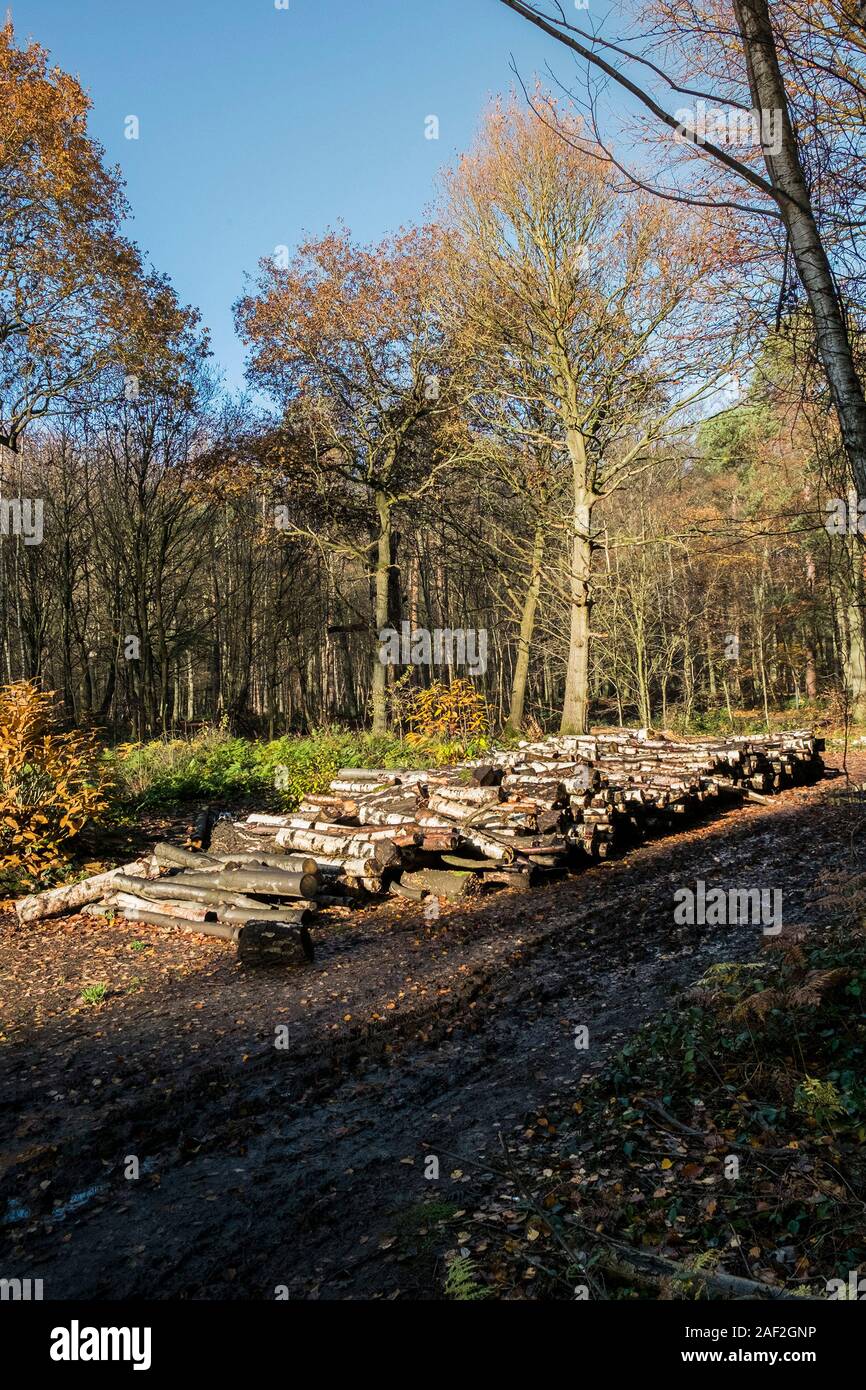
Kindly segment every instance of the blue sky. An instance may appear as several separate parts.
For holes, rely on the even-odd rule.
[[[230,309],[260,257],[342,220],[365,242],[422,216],[433,195],[436,171],[469,143],[487,97],[512,85],[511,55],[526,79],[549,63],[566,79],[572,71],[567,53],[494,0],[289,0],[288,9],[275,9],[274,0],[12,0],[18,43],[31,36],[48,48],[55,62],[78,77],[94,102],[91,129],[123,171],[133,215],[128,229],[158,270],[169,275],[182,299],[200,308],[228,388],[243,385],[243,351],[234,334]],[[132,114],[140,121],[140,139],[126,140],[123,122]],[[425,139],[425,117],[439,117],[439,141]]]

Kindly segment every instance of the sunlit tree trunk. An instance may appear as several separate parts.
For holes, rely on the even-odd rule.
[[[586,444],[581,432],[573,427],[567,430],[567,442],[572,468],[572,529],[570,549],[570,607],[569,644],[564,697],[560,728],[561,733],[584,733],[588,727],[591,615],[592,603],[591,573],[592,567],[592,509],[598,499],[589,486]]]
[[[376,563],[374,587],[375,599],[375,630],[373,634],[372,663],[372,729],[374,733],[385,733],[388,727],[387,706],[387,667],[380,659],[380,632],[388,626],[390,606],[390,581],[392,562],[392,523],[390,502],[384,494],[378,493],[376,499],[376,507],[379,524],[379,532],[376,543]]]
[[[866,633],[864,629],[864,611],[863,553],[858,537],[846,539],[845,548],[850,568],[850,576],[846,595],[844,616],[847,639],[845,649],[845,673],[850,702],[851,717],[858,723],[866,722]]]
[[[786,89],[779,63],[768,0],[733,0],[733,7],[743,44],[750,90],[755,107],[774,124],[763,136],[766,166],[777,195],[779,210],[789,237],[791,252],[813,316],[818,356],[828,380],[852,474],[861,497],[866,495],[866,399],[855,361],[844,310],[818,226],[791,119]],[[769,146],[778,144],[778,151],[771,152]]]
[[[539,524],[536,528],[533,543],[530,574],[521,619],[517,658],[512,682],[508,723],[507,728],[516,732],[522,728],[532,640],[542,579],[542,565],[545,543],[545,534],[543,526]]]

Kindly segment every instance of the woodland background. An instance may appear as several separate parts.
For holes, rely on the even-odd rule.
[[[10,23],[0,34],[0,468],[3,499],[43,499],[44,540],[0,537],[0,684],[32,679],[59,694],[66,723],[97,728],[109,740],[153,737],[215,723],[269,737],[336,724],[404,729],[418,689],[461,679],[482,699],[490,728],[579,728],[591,721],[721,730],[790,715],[807,724],[818,708],[866,719],[863,552],[856,522],[827,529],[828,508],[857,481],[824,365],[813,300],[798,279],[790,229],[761,189],[731,194],[742,170],[761,172],[761,148],[731,150],[740,170],[718,165],[662,126],[644,140],[641,187],[623,172],[581,102],[536,85],[490,106],[471,151],[442,179],[431,221],[364,248],[339,226],[284,257],[266,258],[236,305],[237,330],[249,348],[250,395],[229,398],[220,387],[199,320],[122,234],[123,185],[87,132],[88,97],[37,45],[18,46]],[[862,361],[862,33],[838,4],[774,5],[773,27],[810,214],[830,261],[852,361]],[[677,70],[748,109],[740,6],[652,7]],[[473,679],[457,667],[384,667],[378,658],[381,628],[401,625],[488,632],[488,670]],[[656,197],[659,158],[677,196]],[[727,29],[711,41],[700,27],[711,12]]]

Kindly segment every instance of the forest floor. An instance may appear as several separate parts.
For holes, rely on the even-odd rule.
[[[639,1027],[718,962],[752,959],[762,951],[760,927],[675,926],[672,894],[682,886],[782,888],[785,928],[817,931],[834,916],[832,890],[866,869],[861,813],[839,798],[839,778],[713,816],[527,895],[504,891],[470,903],[445,906],[434,923],[405,900],[342,913],[316,932],[316,963],[293,973],[243,969],[223,942],[79,916],[20,928],[10,915],[0,919],[0,1277],[43,1278],[45,1299],[237,1298],[426,1298],[443,1297],[448,1257],[458,1248],[484,1258],[491,1205],[503,1191],[502,1152],[549,1128],[548,1109],[577,1097],[581,1078],[602,1068]],[[532,1271],[522,1270],[503,1297],[532,1297]],[[173,823],[139,825],[141,846]],[[851,776],[866,780],[866,754],[849,758]],[[575,1028],[589,1028],[590,1047],[575,1049]],[[87,1004],[84,989],[106,985],[101,1002]]]

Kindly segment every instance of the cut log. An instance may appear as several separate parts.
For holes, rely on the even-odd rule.
[[[407,882],[401,881],[391,881],[388,889],[389,893],[402,898],[418,902],[423,900],[430,895],[430,890],[418,885],[413,885]]]
[[[127,921],[162,927],[174,927],[184,931],[197,933],[235,943],[238,949],[238,959],[245,964],[303,964],[313,960],[313,946],[307,927],[260,920],[249,920],[242,924],[199,922],[184,920],[154,911],[127,910],[123,913]]]
[[[383,790],[394,784],[390,782],[370,782],[354,778],[348,779],[334,779],[330,784],[329,789],[333,794],[355,796],[366,792]]]
[[[399,849],[389,837],[372,839],[368,836],[339,833],[333,829],[326,831],[321,830],[287,829],[279,830],[276,835],[276,841],[279,846],[296,850],[305,850],[315,855],[318,861],[325,862],[343,857],[373,859],[381,869],[399,864],[401,856]]]
[[[749,800],[822,775],[821,744],[807,730],[781,735],[685,740],[647,730],[605,729],[589,735],[566,735],[491,754],[485,763],[410,772],[387,772],[381,769],[342,769],[328,792],[310,794],[294,813],[253,812],[243,825],[221,815],[213,830],[209,855],[159,845],[158,862],[174,871],[154,887],[150,868],[115,885],[114,892],[129,892],[146,905],[195,903],[196,908],[257,914],[264,920],[304,910],[299,904],[309,898],[345,903],[352,891],[389,892],[418,902],[425,891],[462,897],[480,882],[525,885],[539,867],[558,872],[607,855],[619,844],[632,845],[655,831],[667,831],[725,795]],[[63,892],[55,911],[74,910],[78,885]],[[107,909],[112,895],[99,875],[94,899]],[[418,875],[442,874],[436,887],[417,885]],[[268,905],[286,893],[293,907]]]
[[[472,858],[451,854],[442,854],[442,862],[451,868],[473,871],[496,870],[500,869],[500,862],[493,859],[484,859]]]
[[[448,852],[456,849],[459,842],[459,836],[455,829],[445,829],[425,828],[418,839],[418,847],[429,852]]]
[[[175,875],[168,875],[159,882],[171,885],[181,884],[185,886],[198,887],[219,893],[219,886],[220,866],[212,870],[198,873],[190,871],[183,871]]]
[[[319,855],[318,862],[323,871],[326,882],[338,874],[344,875],[348,877],[365,878],[380,877],[380,867],[374,859],[350,857],[330,859]]]
[[[309,932],[305,926],[293,927],[261,920],[248,922],[238,929],[238,961],[245,965],[307,965],[314,959],[314,948]]]
[[[508,863],[513,861],[515,854],[514,846],[498,840],[488,833],[482,833],[474,827],[462,827],[461,832],[461,838],[487,857]]]
[[[14,905],[19,919],[22,923],[32,922],[73,912],[83,905],[98,901],[111,891],[114,879],[119,875],[127,875],[147,877],[153,872],[151,860],[142,858],[116,869],[92,876],[77,883],[56,888],[18,900]]]
[[[360,801],[357,806],[357,820],[360,825],[369,826],[394,826],[414,824],[419,802],[413,794],[399,796],[389,795],[385,797],[380,796]]]
[[[219,863],[218,859],[202,852],[196,852],[178,847],[161,841],[155,846],[154,855],[158,864],[162,867],[175,866],[199,869],[209,866],[213,867]]]
[[[452,790],[450,787],[440,792],[431,792],[428,801],[428,806],[431,811],[449,820],[460,822],[470,822],[479,815],[479,807],[470,803],[465,803],[452,796]]]
[[[369,824],[362,826],[345,826],[321,820],[314,820],[308,817],[290,817],[290,823],[286,828],[305,832],[310,831],[316,836],[327,837],[330,842],[339,844],[356,842],[374,844],[378,841],[387,841],[394,838],[398,832],[394,826],[382,826]]]
[[[380,895],[383,890],[383,884],[381,876],[357,876],[346,873],[341,880],[348,890],[358,890],[371,895]]]
[[[499,869],[497,870],[488,870],[483,873],[483,883],[505,886],[520,892],[528,892],[532,886],[532,874],[530,870],[517,870]]]
[[[149,912],[157,910],[163,915],[188,921],[203,922],[217,919],[217,911],[213,905],[177,900],[160,900],[157,904],[122,890],[116,894],[116,905],[125,911],[140,912]]]
[[[215,906],[224,903],[240,907],[255,907],[260,905],[253,899],[217,886],[199,886],[191,883],[181,876],[152,881],[121,875],[114,882],[118,890],[150,900],[166,900]]]
[[[424,869],[403,876],[400,883],[408,889],[419,888],[435,896],[445,897],[450,900],[459,900],[476,894],[480,886],[480,878],[473,872],[436,869]]]
[[[522,808],[513,808],[507,803],[494,808],[484,809],[471,821],[473,827],[507,836],[528,831],[538,831],[538,813],[534,807]],[[558,815],[554,815],[554,821],[558,824]]]
[[[255,921],[283,923],[287,925],[303,925],[310,921],[313,915],[310,908],[305,906],[287,906],[271,909],[260,903],[250,908],[224,905],[216,909],[217,919],[221,922],[226,922],[234,924]]]
[[[438,812],[434,811],[427,806],[421,806],[416,813],[416,822],[425,830],[429,827],[438,830],[455,829],[457,823],[453,820]]]
[[[401,774],[398,770],[375,769],[343,768],[337,771],[335,781],[353,781],[376,784],[381,783],[394,785],[400,782]]]
[[[288,873],[267,869],[225,869],[219,875],[218,883],[220,888],[238,892],[280,897],[314,899],[321,885],[317,875]]]
[[[431,793],[429,800],[431,807],[436,809],[437,800],[448,800],[476,807],[494,805],[505,797],[500,784],[492,786],[485,785],[480,786],[457,784],[450,784],[439,793]]]
[[[238,938],[239,928],[228,924],[195,921],[190,919],[182,919],[152,910],[125,909],[123,916],[129,922],[162,927],[170,927],[236,942]]]
[[[315,859],[302,855],[255,853],[237,853],[231,852],[221,861],[223,868],[239,868],[247,866],[254,868],[265,867],[291,873],[318,874],[318,864]]]
[[[334,822],[353,821],[358,817],[359,803],[347,797],[343,798],[326,794],[307,794],[297,808],[299,814],[316,813],[322,820]]]

